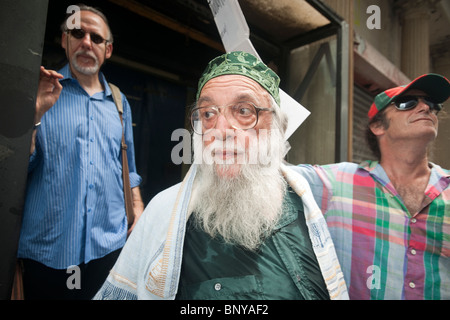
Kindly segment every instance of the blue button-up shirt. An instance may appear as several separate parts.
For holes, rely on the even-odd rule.
[[[67,64],[60,72],[65,77],[61,81],[63,89],[57,103],[41,118],[41,125],[37,130],[35,151],[30,158],[27,192],[19,246],[18,257],[33,259],[55,269],[62,269],[98,258],[122,247],[126,240],[127,222],[124,204],[121,157],[122,127],[117,108],[113,100],[111,91],[103,75],[99,76],[105,90],[90,96],[71,75],[70,69]],[[125,137],[128,147],[127,154],[129,163],[131,188],[140,185],[141,178],[136,172],[131,113],[130,106],[122,93],[124,113]]]

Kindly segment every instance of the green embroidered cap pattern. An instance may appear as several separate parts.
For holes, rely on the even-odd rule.
[[[280,102],[279,87],[280,79],[277,74],[261,61],[251,54],[241,51],[237,51],[221,55],[211,60],[202,75],[198,84],[197,99],[198,101],[203,86],[210,80],[216,77],[224,75],[240,75],[245,76],[255,81],[268,91],[271,96],[275,99],[276,103],[280,106]]]

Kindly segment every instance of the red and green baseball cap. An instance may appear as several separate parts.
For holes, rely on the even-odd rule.
[[[388,106],[406,91],[412,89],[417,89],[423,91],[437,103],[444,103],[450,96],[450,81],[443,76],[431,73],[429,74],[425,74],[413,80],[410,84],[389,89],[381,93],[376,96],[373,103],[370,108],[368,114],[370,120],[380,111]]]

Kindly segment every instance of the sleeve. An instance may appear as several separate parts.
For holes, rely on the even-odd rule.
[[[31,173],[35,168],[38,164],[40,160],[42,157],[42,152],[41,148],[40,141],[42,138],[40,131],[36,133],[35,142],[35,147],[33,153],[30,155],[29,160],[28,169],[28,173]],[[42,131],[42,128],[37,129]]]
[[[30,154],[28,168],[28,173],[32,172],[34,168],[35,168],[38,161],[37,158],[37,154],[36,147],[31,155]]]
[[[125,141],[127,145],[127,153],[129,169],[130,178],[130,182],[131,188],[137,187],[141,184],[142,180],[141,176],[137,172],[135,161],[135,151],[133,133],[131,108],[125,96],[122,93],[123,108],[124,112],[123,117],[125,128]]]
[[[296,167],[296,171],[298,171],[308,182],[312,191],[315,200],[318,205],[321,209],[324,214],[328,211],[328,204],[331,199],[333,195],[333,186],[331,176],[332,178],[332,170],[330,170],[329,166],[324,166],[301,164]]]

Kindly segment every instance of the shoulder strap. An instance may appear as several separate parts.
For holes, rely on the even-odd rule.
[[[117,107],[119,113],[122,114],[123,114],[123,105],[120,90],[118,87],[111,83],[109,83],[110,88],[112,92],[113,99]]]
[[[122,171],[124,192],[125,204],[125,209],[127,214],[128,224],[129,226],[133,223],[134,219],[134,215],[132,203],[132,198],[130,182],[129,175],[129,171],[127,155],[127,146],[125,142],[124,132],[125,126],[124,128],[122,113],[123,115],[123,105],[120,90],[118,87],[111,83],[109,83],[112,93],[113,99],[115,103],[118,110],[122,126],[122,141],[121,145],[122,153]]]

